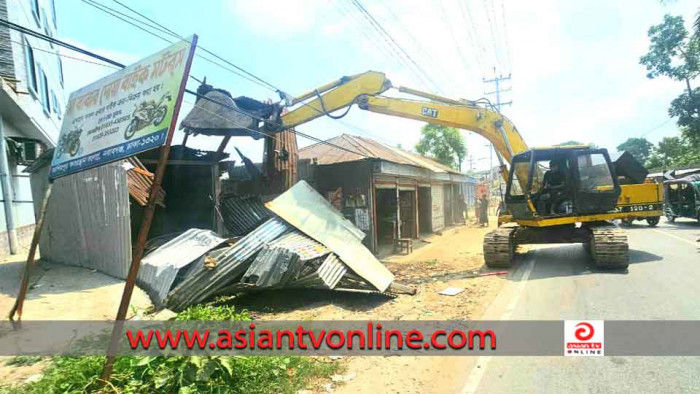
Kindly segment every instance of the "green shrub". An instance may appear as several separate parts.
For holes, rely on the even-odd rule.
[[[125,356],[116,358],[113,374],[109,384],[104,388],[104,392],[137,393],[151,392],[162,393],[294,393],[308,385],[313,378],[328,377],[339,369],[337,364],[308,357],[240,357],[230,356],[192,357],[179,356],[167,357],[141,357]],[[99,378],[105,358],[101,356],[83,357],[54,357],[39,381],[15,387],[0,387],[0,393],[74,393],[93,392],[101,390]],[[251,320],[247,311],[236,313],[232,306],[197,305],[188,309],[177,316],[176,320]],[[18,363],[25,362],[20,357]]]

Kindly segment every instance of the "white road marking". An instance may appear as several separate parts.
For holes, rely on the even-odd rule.
[[[462,394],[471,394],[476,393],[485,372],[492,357],[490,356],[481,356],[478,359],[461,391]],[[506,320],[510,319],[514,311],[535,264],[535,257],[532,257],[529,262],[522,277],[519,282],[514,295],[500,319],[501,320]]]
[[[657,232],[684,242],[689,244],[693,246],[700,246],[697,242],[694,242],[682,237],[659,230],[655,229],[653,231]]]

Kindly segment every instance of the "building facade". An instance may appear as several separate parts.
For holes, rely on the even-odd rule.
[[[423,235],[440,231],[444,228],[465,222],[464,211],[468,211],[468,203],[474,199],[477,181],[449,167],[428,158],[366,138],[344,134],[324,142],[299,149],[299,177],[311,184],[335,206],[337,210],[364,232],[366,236],[362,243],[377,254],[383,246],[391,246],[396,238],[419,238]]]
[[[65,101],[63,67],[58,46],[24,34],[0,24],[0,153],[0,181],[3,207],[0,212],[0,256],[19,252],[30,243],[35,220],[29,176],[22,171],[46,148],[55,146],[58,137]],[[0,0],[0,18],[49,36],[57,36],[58,24],[54,0]]]

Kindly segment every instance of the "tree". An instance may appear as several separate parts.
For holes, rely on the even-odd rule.
[[[634,158],[642,164],[646,162],[650,155],[652,151],[653,145],[649,141],[642,137],[643,138],[628,138],[626,141],[619,145],[617,147],[618,152],[628,151]]]
[[[438,161],[444,164],[461,171],[461,166],[462,162],[466,156],[467,151],[464,139],[458,129],[439,125],[427,124],[421,128],[421,139],[415,146],[416,151],[422,155],[434,157]]]
[[[663,76],[685,83],[685,92],[672,101],[669,111],[669,115],[678,118],[677,125],[682,128],[684,135],[694,143],[700,143],[700,90],[691,86],[691,81],[700,75],[700,34],[690,34],[685,27],[683,17],[677,16],[665,15],[662,23],[651,27],[648,32],[650,44],[648,53],[640,58],[640,63],[644,65],[648,71],[647,77],[651,79]]]
[[[646,168],[660,168],[700,163],[700,147],[694,145],[687,140],[682,134],[680,137],[664,137],[657,145],[647,161]]]

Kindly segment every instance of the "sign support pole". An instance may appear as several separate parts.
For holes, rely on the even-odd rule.
[[[148,235],[155,211],[158,191],[161,186],[165,171],[181,103],[189,74],[194,52],[196,48],[198,37],[194,35],[192,41],[183,79],[181,83],[180,89],[165,143],[160,150],[153,183],[150,191],[147,205],[144,210],[143,216],[136,243],[132,253],[132,260],[112,332],[106,358],[100,379],[103,384],[109,381],[112,374],[122,330],[132,295]]]
[[[8,316],[10,321],[14,321],[14,316],[17,312],[18,320],[21,321],[24,300],[25,300],[32,268],[34,264],[36,251],[38,247],[41,232],[44,224],[53,185],[53,181],[49,181],[49,182],[42,204],[38,220],[36,224],[28,255],[18,296]]]

